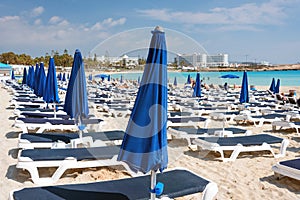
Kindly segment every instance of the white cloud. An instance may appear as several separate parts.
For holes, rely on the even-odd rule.
[[[49,21],[50,24],[56,24],[62,21],[62,18],[58,16],[54,16],[50,18]]]
[[[20,19],[20,17],[18,16],[3,16],[5,17],[1,17],[0,20],[1,23],[8,23],[12,21],[19,21]]]
[[[113,27],[122,25],[126,22],[126,18],[121,18],[117,19],[109,18],[103,20],[92,25],[88,24],[74,24],[59,16],[53,16],[44,24],[41,18],[32,19],[27,11],[20,13],[20,16],[4,16],[0,17],[0,29],[2,30],[0,33],[1,43],[0,52],[13,51],[17,53],[27,53],[33,56],[40,56],[47,52],[54,50],[62,51],[67,48],[70,52],[74,49],[78,48],[82,50],[83,54],[85,55],[98,43],[109,36],[109,33]],[[43,9],[35,9],[36,17],[38,13],[42,13]]]
[[[41,25],[42,24],[42,20],[41,19],[37,19],[34,21],[34,25]]]
[[[282,24],[284,20],[289,15],[285,11],[285,7],[289,5],[289,3],[294,2],[299,2],[299,0],[288,2],[281,0],[272,0],[268,2],[259,4],[257,3],[250,3],[241,5],[237,7],[228,8],[222,7],[217,7],[212,9],[208,12],[201,12],[179,11],[175,11],[168,9],[157,9],[139,10],[137,11],[140,15],[154,19],[169,22],[175,23],[194,24],[210,24],[225,25],[223,24],[232,25],[273,25]]]
[[[91,28],[93,30],[103,30],[107,28],[125,24],[126,20],[126,18],[122,17],[124,18],[122,18],[115,20],[113,18],[109,18],[105,19],[101,22],[98,22],[94,24]]]
[[[44,11],[44,8],[41,6],[35,8],[31,11],[31,15],[34,17],[40,16]]]

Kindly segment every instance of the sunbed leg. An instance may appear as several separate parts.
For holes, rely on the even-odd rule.
[[[287,146],[289,145],[289,140],[285,139],[284,138],[281,144],[280,151],[280,153],[275,156],[276,158],[280,157],[284,157],[286,153]]]
[[[216,195],[218,191],[218,188],[216,183],[213,183],[212,182],[208,183],[208,184],[203,192],[202,199],[205,200],[210,200],[214,199],[214,198]]]

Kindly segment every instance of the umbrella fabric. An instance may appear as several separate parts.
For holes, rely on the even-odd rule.
[[[66,79],[66,73],[63,73],[62,81],[64,81],[65,83]]]
[[[275,78],[273,78],[270,86],[269,90],[273,92],[275,91]]]
[[[88,78],[89,81],[92,81],[92,74],[90,74]]]
[[[123,75],[121,75],[120,82],[121,83],[123,83]]]
[[[275,87],[274,93],[279,93],[280,91],[280,78],[279,80],[278,78],[277,83]]]
[[[232,74],[228,74],[220,76],[220,78],[227,78],[231,79],[235,78],[239,78],[239,76]]]
[[[48,103],[57,103],[59,102],[58,89],[57,82],[55,65],[54,60],[54,58],[50,58],[49,63],[48,71],[45,84],[44,92],[43,96],[43,100]]]
[[[23,71],[23,75],[22,84],[26,84],[27,82],[27,71],[25,67],[24,67]]]
[[[110,81],[111,77],[112,76],[108,75],[107,80]]]
[[[166,127],[167,123],[167,54],[165,38],[165,33],[157,28],[152,32],[152,37],[146,63],[141,82],[130,118],[127,126],[126,131],[118,157],[118,160],[126,162],[133,171],[139,171],[145,173],[150,171],[162,170],[166,168],[168,163]]]
[[[14,70],[12,70],[11,75],[11,79],[14,80],[15,79]]]
[[[177,78],[175,76],[173,85],[176,86],[177,86]]]
[[[194,88],[193,95],[191,96],[196,97],[201,97],[201,88],[200,75],[201,74],[197,73],[195,87]]]
[[[75,52],[74,57],[70,79],[68,85],[67,92],[65,98],[64,111],[73,118],[75,119],[76,123],[80,125],[81,126],[82,119],[88,117],[89,112],[87,95],[86,84],[86,80],[85,76],[84,65],[81,53],[78,49]]]
[[[32,78],[32,74],[34,73],[33,70],[32,66],[30,66],[28,70],[27,78],[27,82],[26,82],[29,87],[31,88],[32,87],[32,83],[31,85],[32,81],[31,82]]]
[[[186,84],[187,82],[187,84],[191,84],[191,80],[190,75],[188,75],[187,80]]]
[[[45,82],[46,78],[44,67],[44,63],[41,62],[40,64],[39,75],[39,80],[37,94],[38,97],[42,97],[44,93]]]
[[[240,96],[240,103],[248,103],[249,101],[248,83],[247,73],[248,72],[244,71],[242,83],[242,86]]]
[[[37,62],[34,75],[34,85],[33,83],[34,94],[38,95],[37,94],[39,85],[38,86],[39,82],[39,65]]]

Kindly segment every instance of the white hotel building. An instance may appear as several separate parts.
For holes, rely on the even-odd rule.
[[[196,53],[192,54],[187,54],[177,55],[177,64],[179,65],[183,64],[184,65],[189,65],[195,67],[217,67],[221,66],[225,67],[229,66],[228,55],[229,54],[219,54],[215,55],[199,54]]]

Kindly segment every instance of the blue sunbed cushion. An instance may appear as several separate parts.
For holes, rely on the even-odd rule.
[[[53,133],[49,132],[51,133],[27,133],[21,134],[20,139],[28,140],[28,141],[32,143],[55,142],[62,141],[65,143],[70,143],[71,140],[79,138],[79,137],[78,133]],[[100,140],[104,141],[117,140],[122,140],[124,136],[125,132],[121,130],[111,130],[113,131],[95,132],[83,133],[83,137],[87,136],[91,136],[94,140]]]
[[[296,159],[295,159],[284,161],[279,162],[280,164],[285,166],[288,167],[295,169],[300,170],[300,158]]]
[[[58,119],[39,118],[38,118],[18,118],[18,120],[20,120],[24,122],[25,123],[33,123],[40,124],[49,123],[53,125],[74,125],[75,123],[75,121],[74,120]],[[83,119],[82,123],[85,124],[97,124],[104,120],[100,119]]]
[[[277,113],[273,113],[271,114],[257,116],[253,116],[253,118],[258,118],[271,119],[280,118],[284,118],[287,116],[282,114]]]
[[[32,143],[41,142],[55,142],[62,141],[66,143],[70,143],[70,140],[73,139],[79,138],[79,137],[78,133],[70,133],[66,134],[58,133],[24,133],[26,134],[21,134],[20,139],[28,140],[28,141]]]
[[[52,186],[27,188],[14,192],[13,196],[15,200],[30,200],[34,199],[45,200],[55,200],[70,199],[74,200],[91,199],[108,199],[121,200],[125,199],[136,200],[149,200],[150,175],[147,176],[141,176],[137,177],[91,183],[81,184],[75,184]],[[186,170],[174,170],[157,174],[157,182],[162,182],[164,185],[164,190],[162,194],[172,198],[174,198],[192,194],[204,191],[209,181],[198,176]],[[112,196],[102,196],[110,194]],[[117,196],[121,194],[122,196]]]
[[[201,122],[207,120],[206,118],[202,117],[172,117],[167,119],[173,123],[186,123],[190,121],[195,122]]]
[[[220,144],[218,145],[223,146],[234,146],[238,144],[242,144],[244,146],[258,145],[262,145],[264,143],[273,144],[277,143],[281,143],[283,139],[278,137],[267,134],[259,134],[255,135],[244,136],[232,137],[199,137],[197,138],[208,142]]]
[[[68,157],[73,157],[80,161],[81,160],[86,160],[107,159],[111,159],[111,158],[119,153],[120,147],[118,146],[106,146],[102,147],[83,148],[61,149],[28,149],[22,150],[21,154],[19,155],[22,157],[28,157],[32,159],[34,161],[44,161],[59,160],[63,160],[67,158]]]
[[[182,127],[174,127],[173,129],[180,131],[186,132],[188,134],[206,134],[204,133],[210,134],[214,134],[216,130],[217,131],[220,131],[224,129],[222,128],[200,128],[194,129],[196,128]],[[246,129],[242,129],[233,127],[227,127],[229,128],[224,128],[225,131],[232,131],[234,135],[235,134],[241,134],[246,133],[247,130]]]

